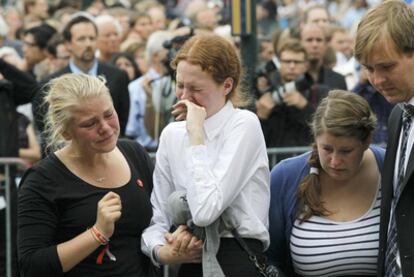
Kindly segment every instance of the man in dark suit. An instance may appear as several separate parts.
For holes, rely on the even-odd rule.
[[[97,45],[97,38],[98,30],[93,20],[86,14],[81,14],[75,16],[68,22],[63,31],[63,35],[66,45],[71,57],[69,65],[47,77],[44,82],[67,73],[80,73],[101,76],[105,77],[113,102],[119,118],[121,130],[121,135],[124,135],[126,124],[128,119],[129,107],[128,77],[126,73],[119,69],[107,64],[99,62],[95,56]],[[47,89],[42,90],[37,95],[33,103],[34,112],[36,125],[39,131],[43,133],[44,127],[44,123],[43,119],[47,109],[42,103],[43,96],[47,93]]]
[[[328,42],[326,32],[324,28],[316,24],[310,23],[304,25],[301,30],[300,37],[302,45],[305,47],[308,58],[308,69],[305,75],[308,82],[323,85],[330,89],[341,89],[346,90],[347,88],[344,76],[323,65],[323,59],[328,47]]]
[[[355,49],[355,56],[367,71],[370,83],[391,103],[399,103],[394,108],[389,119],[389,136],[382,178],[382,195],[379,256],[378,265],[378,276],[401,276],[410,277],[414,275],[414,155],[412,149],[414,137],[414,124],[411,114],[414,102],[414,12],[401,0],[390,0],[382,3],[365,15],[358,26]]]

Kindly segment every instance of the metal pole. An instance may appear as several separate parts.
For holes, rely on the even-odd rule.
[[[257,53],[256,20],[256,0],[245,0],[249,3],[251,11],[250,15],[251,27],[251,32],[248,34],[241,35],[241,56],[242,64],[245,70],[246,75],[244,80],[243,87],[251,93],[254,86],[253,82],[254,78],[256,63]]]
[[[12,276],[11,267],[11,260],[12,256],[11,245],[11,202],[10,183],[11,185],[10,178],[10,169],[8,164],[6,164],[5,167],[5,187],[6,209],[6,242],[6,275],[7,277],[11,277]]]
[[[6,217],[5,227],[6,253],[6,277],[12,277],[12,255],[11,224],[12,224],[11,217],[11,185],[12,185],[10,173],[10,165],[22,165],[25,169],[26,166],[23,160],[19,158],[0,158],[0,165],[5,165],[5,197],[6,205],[5,209],[6,209],[5,213]]]

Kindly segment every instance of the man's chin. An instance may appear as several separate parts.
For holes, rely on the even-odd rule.
[[[381,93],[387,101],[388,102],[392,104],[395,104],[403,102],[410,101],[408,100],[410,99],[406,100],[404,98],[397,94],[393,94]]]
[[[91,53],[93,52],[90,53],[86,53],[82,56],[83,60],[87,61],[91,61],[94,60],[95,56],[95,53]]]

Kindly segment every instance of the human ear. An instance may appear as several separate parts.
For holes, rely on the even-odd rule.
[[[64,139],[68,141],[72,139],[72,138],[71,134],[67,131],[63,131],[62,136]]]
[[[67,41],[65,41],[64,44],[67,50],[71,55],[72,53],[71,43]]]
[[[223,83],[225,95],[227,95],[231,92],[233,88],[234,82],[233,78],[229,77],[225,79],[224,84]]]

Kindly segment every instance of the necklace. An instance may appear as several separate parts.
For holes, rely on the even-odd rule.
[[[104,182],[106,178],[105,177],[102,177],[94,179],[99,183],[103,183]]]

